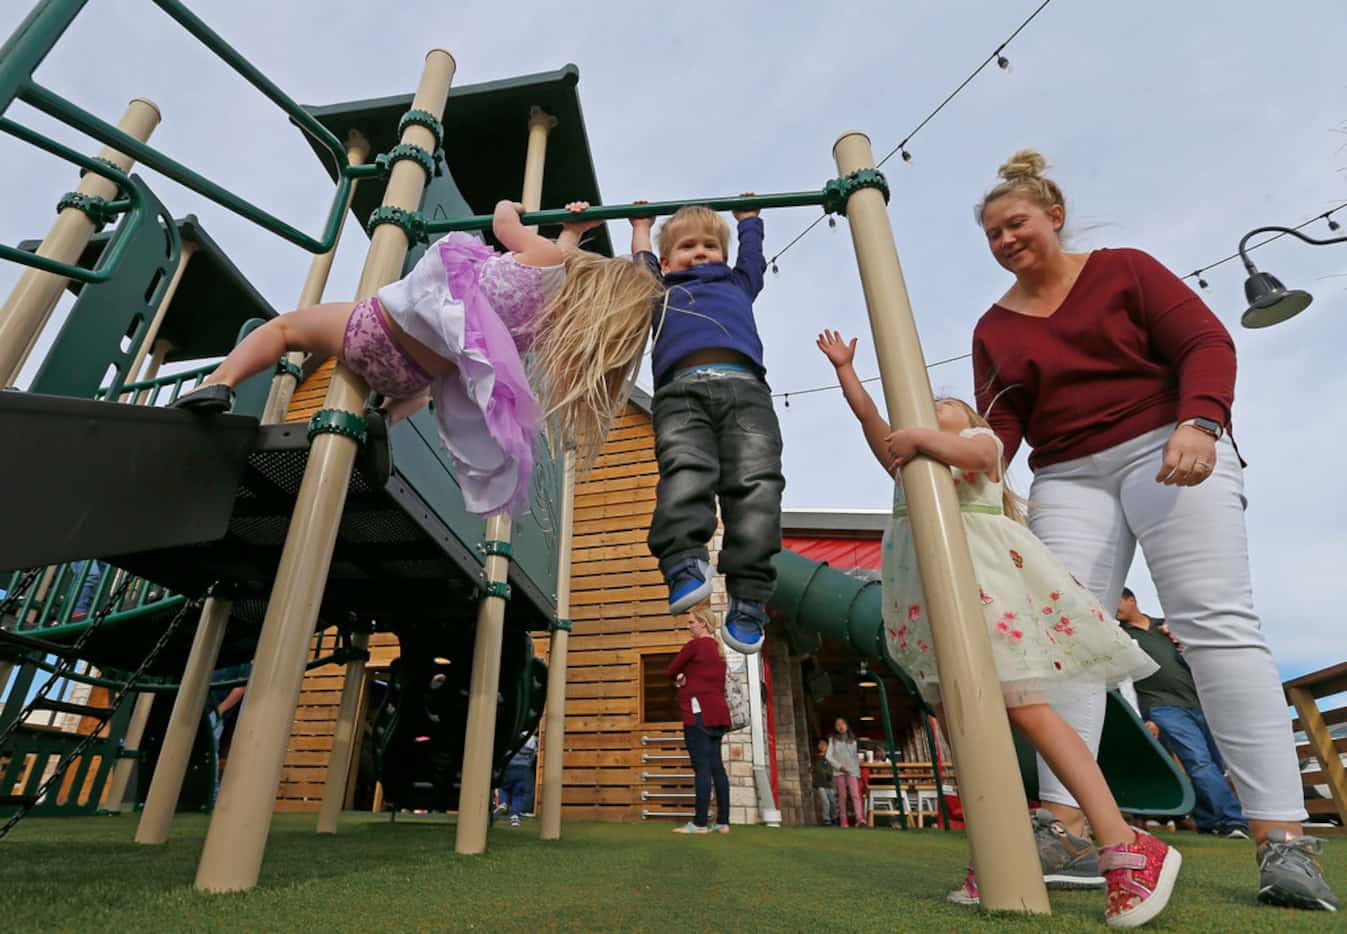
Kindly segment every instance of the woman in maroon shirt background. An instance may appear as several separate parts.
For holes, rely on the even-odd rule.
[[[1183,644],[1210,724],[1259,845],[1260,901],[1310,908],[1337,906],[1299,824],[1306,816],[1290,724],[1279,678],[1253,606],[1244,518],[1243,464],[1229,434],[1236,368],[1234,344],[1226,330],[1196,294],[1150,255],[1130,248],[1067,254],[1059,240],[1066,213],[1062,191],[1042,174],[1045,160],[1033,151],[1021,151],[1001,168],[1002,182],[988,193],[978,211],[992,255],[1017,281],[980,319],[973,337],[976,401],[1003,443],[1008,462],[1024,440],[1031,444],[1030,528],[1107,607],[1117,605],[1136,547],[1140,544],[1167,618]],[[1082,686],[1079,695],[1063,696],[1053,704],[1096,751],[1104,713],[1102,688]],[[1081,833],[1084,819],[1070,796],[1040,760],[1040,794],[1073,833]]]
[[[715,831],[729,833],[729,784],[721,753],[721,739],[732,723],[725,693],[726,663],[720,643],[713,631],[714,622],[708,611],[694,610],[688,617],[687,627],[691,637],[668,666],[667,673],[676,686],[684,727],[684,736],[695,775],[695,816],[693,821],[675,829],[674,833],[709,833],[708,816],[711,791],[714,784],[717,809]]]

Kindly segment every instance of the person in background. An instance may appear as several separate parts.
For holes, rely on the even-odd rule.
[[[817,744],[817,750],[812,765],[812,782],[818,802],[821,823],[826,826],[836,824],[838,816],[838,803],[837,792],[834,786],[834,770],[827,758],[829,743],[827,739],[820,739]]]
[[[1224,763],[1207,724],[1193,678],[1177,641],[1170,635],[1163,619],[1154,619],[1140,611],[1133,591],[1124,587],[1116,615],[1123,629],[1161,667],[1158,672],[1135,683],[1140,712],[1148,727],[1179,760],[1193,784],[1195,795],[1193,816],[1198,831],[1235,839],[1250,839],[1249,829],[1238,800],[1226,779]]]

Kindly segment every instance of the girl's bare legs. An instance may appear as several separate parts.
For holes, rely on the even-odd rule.
[[[337,302],[312,306],[281,315],[253,331],[227,355],[216,370],[205,379],[202,385],[224,384],[232,388],[248,378],[273,367],[284,354],[293,351],[302,351],[318,355],[324,359],[340,356],[347,322],[355,306],[354,302]]]
[[[1124,819],[1095,759],[1079,735],[1047,704],[1034,704],[1007,709],[1010,720],[1026,737],[1080,804],[1089,821],[1098,845],[1104,847],[1135,842],[1135,833]]]

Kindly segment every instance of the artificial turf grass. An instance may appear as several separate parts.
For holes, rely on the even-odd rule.
[[[515,829],[496,824],[485,855],[461,858],[453,852],[453,825],[444,821],[400,821],[347,815],[337,836],[317,836],[312,815],[277,815],[258,888],[246,893],[206,896],[191,889],[207,819],[201,815],[179,815],[167,846],[145,847],[132,843],[136,817],[29,820],[0,844],[0,930],[135,930],[398,931],[436,929],[658,931],[895,931],[1102,930],[1102,892],[1053,892],[1051,918],[986,913],[944,903],[941,897],[960,880],[966,856],[963,834],[822,828],[735,828],[731,835],[674,836],[668,824],[566,824],[561,841],[538,841],[536,821]],[[1184,852],[1184,869],[1171,907],[1147,929],[1176,931],[1340,930],[1344,916],[1257,906],[1252,844],[1179,834],[1165,836]],[[1347,886],[1347,839],[1338,838],[1327,847],[1324,866],[1340,894]]]

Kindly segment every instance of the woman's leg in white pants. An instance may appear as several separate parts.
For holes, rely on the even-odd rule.
[[[1115,477],[1094,471],[1091,457],[1040,469],[1031,487],[1030,529],[1110,612],[1117,604],[1136,545],[1119,500]],[[1106,697],[1103,684],[1074,683],[1055,686],[1047,696],[1052,707],[1079,734],[1093,754],[1097,754],[1105,717]],[[1073,834],[1080,835],[1084,828],[1084,815],[1077,802],[1042,759],[1038,756],[1039,799]]]
[[[1217,467],[1205,482],[1192,488],[1168,487],[1154,483],[1165,437],[1162,433],[1152,453],[1128,466],[1123,482],[1123,502],[1130,526],[1136,531],[1171,630],[1183,643],[1208,723],[1238,791],[1243,810],[1260,840],[1273,825],[1299,832],[1299,822],[1306,817],[1291,728],[1279,676],[1253,606],[1245,524],[1242,468],[1229,441],[1217,444]]]

